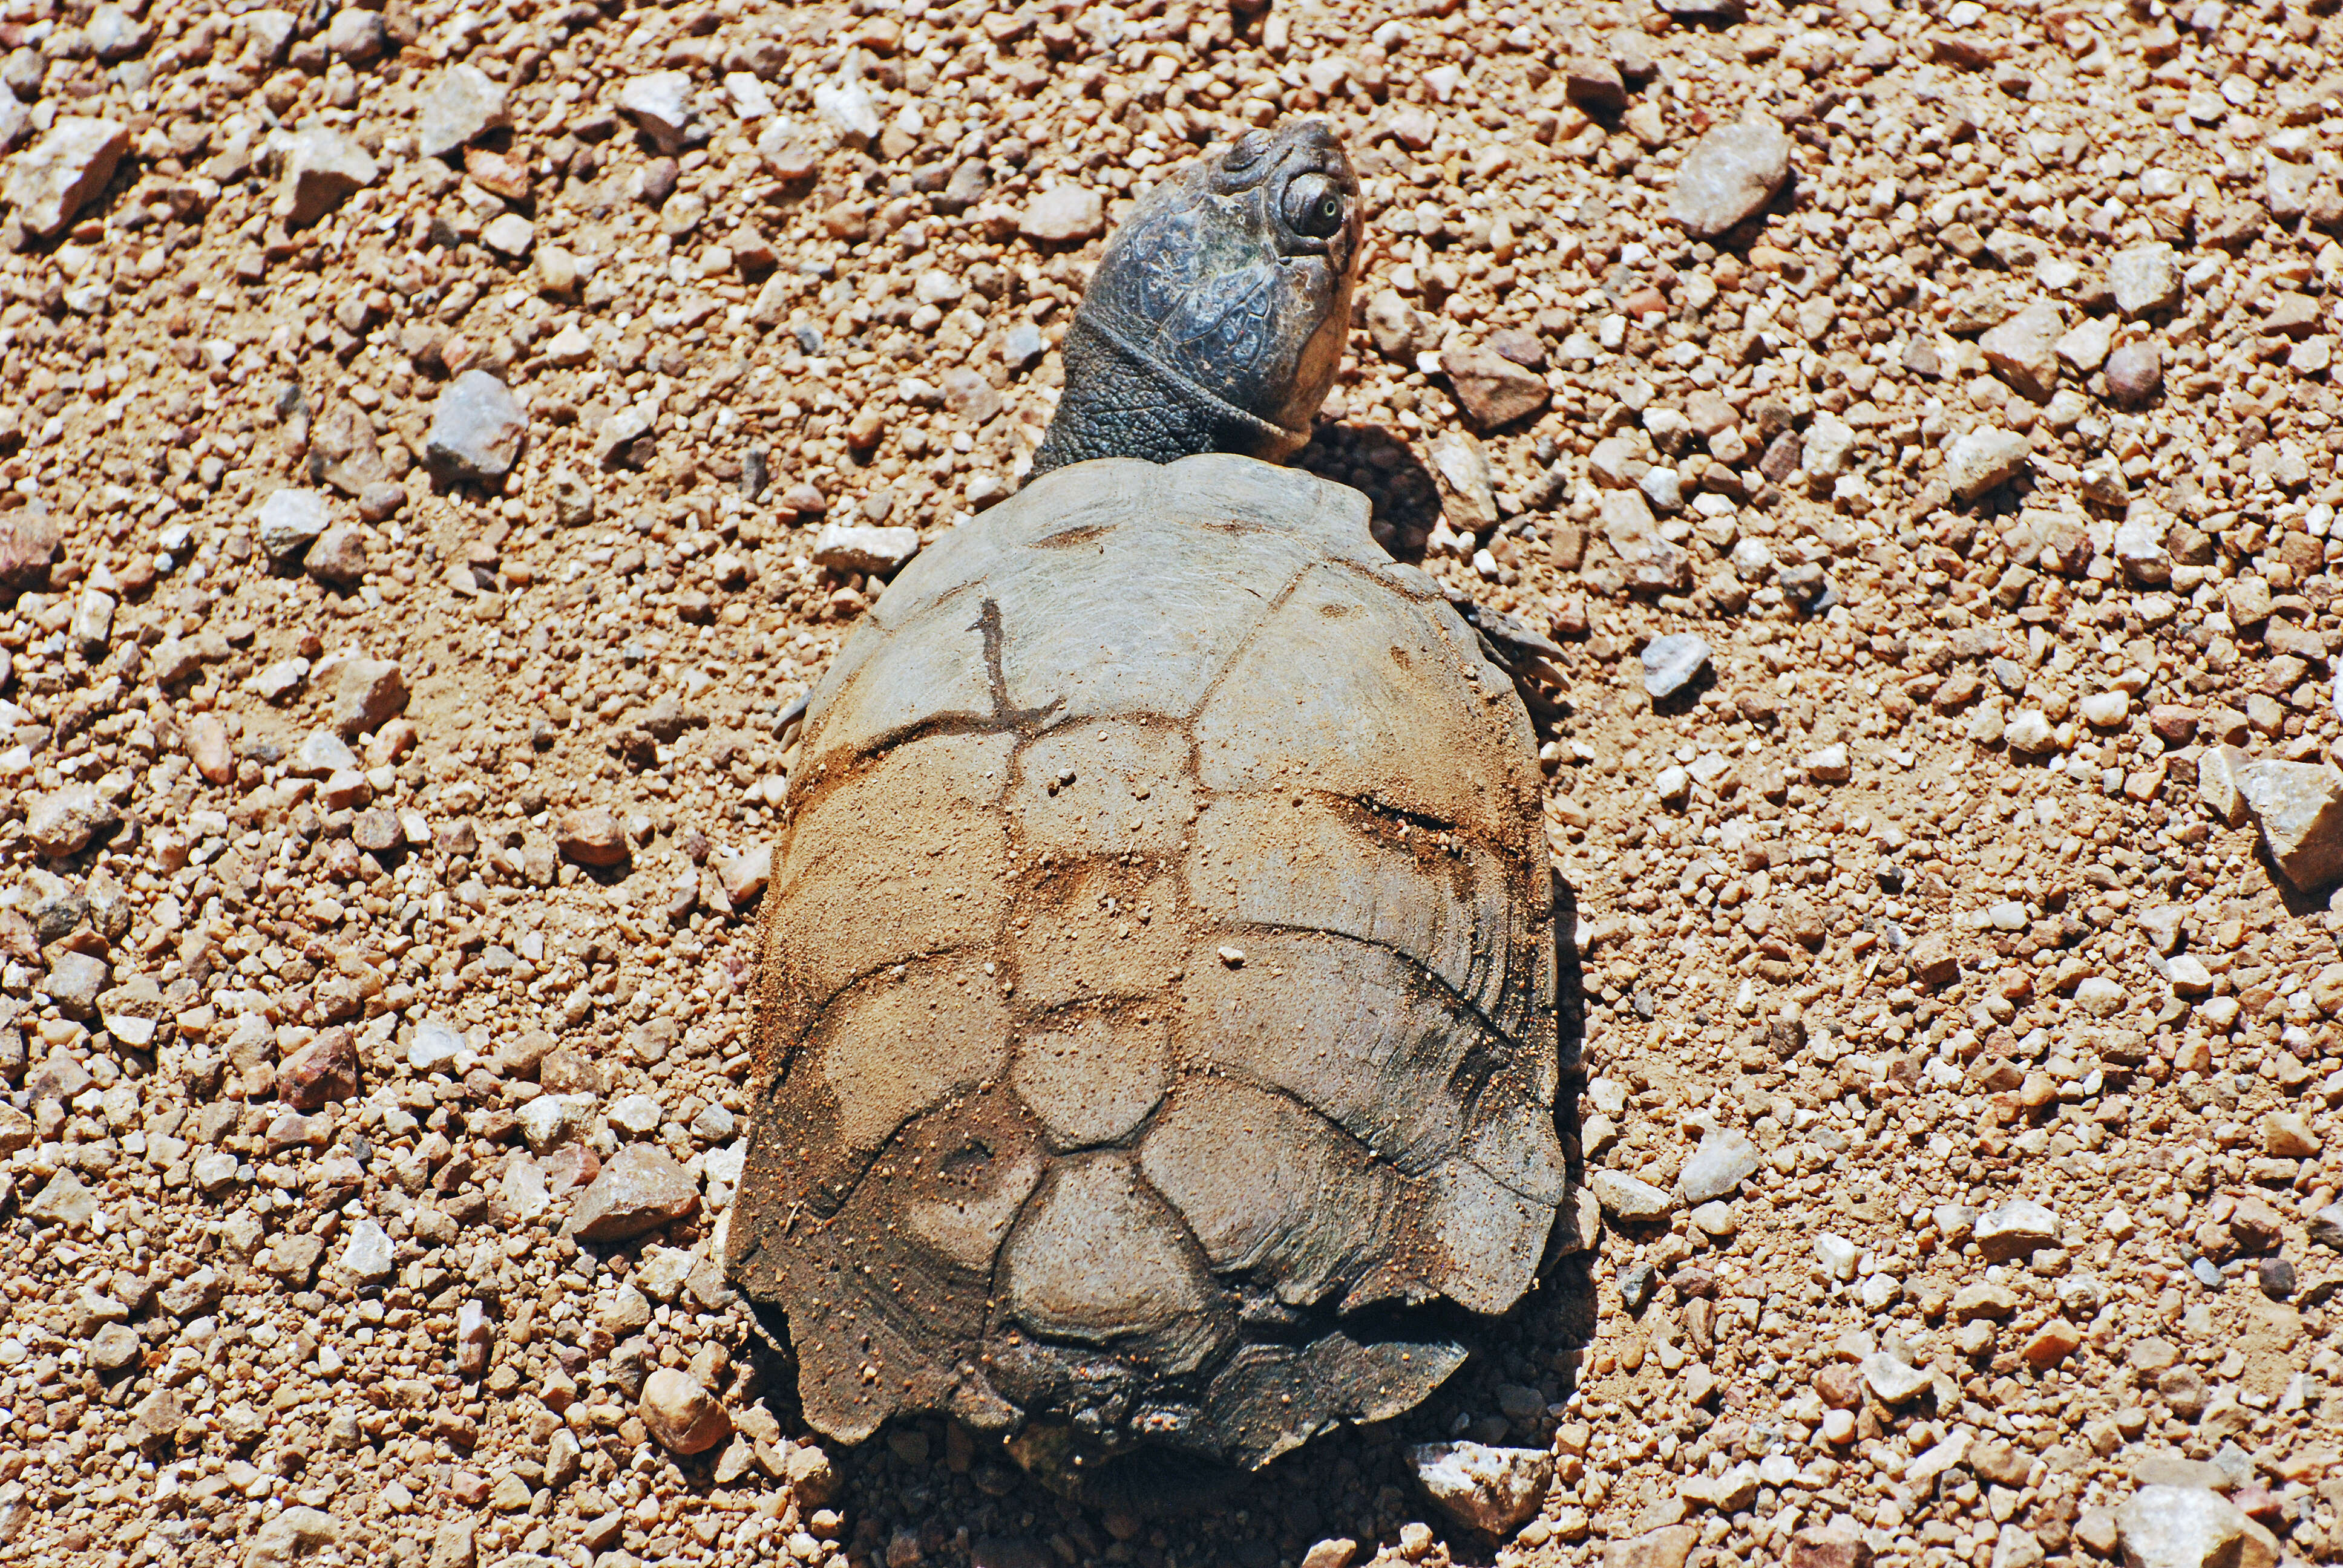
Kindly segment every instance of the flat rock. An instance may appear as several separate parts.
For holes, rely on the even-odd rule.
[[[1684,1164],[1678,1176],[1678,1190],[1686,1204],[1698,1205],[1732,1195],[1759,1167],[1762,1156],[1754,1144],[1736,1131],[1720,1131],[1708,1136]]]
[[[679,70],[651,73],[631,79],[618,95],[618,106],[636,123],[664,156],[676,156],[683,151],[691,118],[692,81],[688,73]]]
[[[1957,437],[1945,447],[1944,477],[1946,484],[1958,498],[1970,499],[2014,478],[2029,467],[2032,449],[2027,438],[2019,433],[1987,427]]]
[[[1914,1367],[1888,1354],[1877,1352],[1865,1358],[1860,1366],[1865,1387],[1885,1404],[1896,1406],[1908,1402],[1930,1385],[1934,1375],[1926,1369]]]
[[[75,1230],[88,1225],[98,1206],[99,1195],[70,1170],[57,1171],[39,1191],[23,1204],[24,1215],[37,1222],[61,1224]]]
[[[2242,1510],[2211,1490],[2148,1484],[2116,1510],[2116,1523],[2126,1568],[2246,1568],[2249,1532],[2258,1528]]]
[[[1053,245],[1075,245],[1095,238],[1104,232],[1104,207],[1099,192],[1081,186],[1061,185],[1047,188],[1032,197],[1018,217],[1019,235],[1031,243]]]
[[[497,481],[511,471],[528,432],[527,416],[518,401],[504,383],[485,370],[472,369],[456,377],[435,402],[425,457],[436,474],[448,480]]]
[[[579,1240],[593,1241],[633,1240],[695,1212],[699,1201],[698,1186],[683,1167],[663,1150],[649,1144],[632,1144],[619,1151],[579,1197],[568,1230]]]
[[[2310,891],[2343,879],[2343,780],[2327,765],[2266,760],[2250,763],[2236,772],[2237,786],[2262,836],[2266,849],[2287,879],[2299,890]]]
[[[1679,1523],[1651,1530],[1629,1538],[1609,1542],[1604,1549],[1603,1568],[1683,1568],[1693,1548],[1701,1539],[1698,1526]]]
[[[337,1543],[339,1529],[329,1513],[305,1505],[287,1508],[259,1527],[245,1559],[245,1568],[286,1568]]]
[[[78,116],[58,118],[40,142],[16,157],[9,171],[3,194],[17,219],[27,230],[45,238],[64,230],[84,206],[105,189],[129,145],[128,127],[115,121]]]
[[[1867,1568],[1873,1555],[1868,1543],[1861,1534],[1850,1528],[1811,1527],[1797,1532],[1792,1540],[1786,1559],[1787,1568]]]
[[[1987,1261],[2001,1261],[2029,1256],[2033,1251],[2058,1245],[2059,1227],[2056,1217],[2046,1206],[2020,1199],[1993,1208],[1977,1216],[1973,1237]]]
[[[336,733],[347,739],[377,730],[406,709],[409,697],[401,665],[397,661],[355,657],[329,661],[314,673],[318,684],[331,692],[330,722]]]
[[[1428,453],[1430,465],[1443,501],[1443,513],[1455,530],[1482,532],[1500,521],[1490,461],[1480,443],[1465,431],[1448,430],[1433,442]]]
[[[359,1058],[349,1030],[331,1027],[287,1059],[277,1068],[276,1082],[279,1096],[296,1110],[306,1112],[317,1111],[326,1105],[354,1098],[359,1093]]]
[[[322,493],[306,488],[287,487],[272,492],[254,510],[256,530],[261,548],[276,562],[289,559],[323,535],[328,527],[327,499]]]
[[[1693,633],[1674,633],[1653,638],[1641,651],[1644,690],[1655,701],[1670,699],[1701,676],[1711,666],[1712,650],[1704,638]]]
[[[817,535],[814,548],[815,562],[827,568],[890,578],[917,554],[920,541],[916,528],[825,523]]]
[[[2129,317],[2167,310],[2179,302],[2183,277],[2171,246],[2159,242],[2134,246],[2117,253],[2108,265],[2108,285],[2118,308]]]
[[[1545,408],[1551,397],[1545,379],[1489,348],[1457,343],[1441,350],[1440,368],[1449,378],[1463,413],[1474,428],[1485,431],[1515,422]]]
[[[443,72],[421,106],[418,126],[418,148],[426,156],[446,156],[493,129],[511,124],[505,87],[475,65],[460,63]]]
[[[297,132],[291,137],[285,152],[283,189],[278,199],[278,213],[289,229],[308,226],[336,209],[355,192],[372,185],[380,173],[377,164],[357,141],[334,130],[316,129]]]
[[[0,515],[0,593],[10,594],[45,582],[62,541],[62,530],[52,514],[44,507],[28,507]]]
[[[1546,1451],[1458,1442],[1418,1445],[1409,1450],[1409,1462],[1417,1481],[1435,1505],[1464,1526],[1493,1535],[1510,1533],[1537,1513],[1553,1482],[1554,1457]]]
[[[1661,1219],[1673,1211],[1675,1201],[1669,1192],[1629,1174],[1607,1169],[1597,1169],[1587,1172],[1587,1184],[1607,1215],[1619,1221],[1640,1222]]]
[[[2063,317],[2056,304],[2039,299],[1985,333],[1977,344],[1990,366],[2016,390],[2037,402],[2046,401],[2058,382],[2060,345],[2064,332]]]
[[[1695,143],[1679,170],[1669,201],[1669,216],[1695,239],[1708,239],[1726,232],[1766,206],[1787,180],[1792,148],[1790,139],[1779,125],[1765,117],[1752,117],[1713,129]]]
[[[44,856],[61,859],[80,853],[98,832],[120,823],[120,812],[99,795],[92,783],[75,782],[35,799],[25,822],[26,833],[35,849]]]

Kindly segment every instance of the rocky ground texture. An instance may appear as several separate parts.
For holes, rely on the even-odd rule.
[[[2335,337],[2343,327],[2343,24],[2330,3],[1576,5],[773,4],[4,4],[0,95],[0,1558],[47,1563],[1593,1563],[1621,1568],[2258,1565],[2343,1556],[2343,1030],[2334,881],[2343,871]],[[960,1429],[911,1423],[851,1452],[813,1442],[717,1262],[744,1139],[752,919],[792,766],[797,700],[896,567],[1010,491],[1053,407],[1060,338],[1104,232],[1162,170],[1218,136],[1306,111],[1338,124],[1365,179],[1371,239],[1352,353],[1305,462],[1373,495],[1379,536],[1471,598],[1539,716],[1584,1007],[1574,1112],[1589,1237],[1450,1390],[1393,1427],[1326,1438],[1212,1508],[1166,1518],[1063,1505]]]

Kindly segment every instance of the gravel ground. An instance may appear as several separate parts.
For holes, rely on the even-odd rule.
[[[1,1030],[0,1560],[96,1563],[1279,1564],[1374,1561],[2017,1568],[2113,1556],[2182,1566],[2343,1557],[2337,1290],[2343,1285],[2343,970],[2325,893],[2343,870],[2334,593],[2343,27],[2329,5],[1762,6],[1274,6],[601,5],[271,9],[9,1],[0,11],[0,689]],[[793,759],[795,702],[900,560],[1010,491],[1054,405],[1060,337],[1105,229],[1164,168],[1238,126],[1326,114],[1358,160],[1372,213],[1354,348],[1304,463],[1372,492],[1379,537],[1475,601],[1522,666],[1551,768],[1550,844],[1576,909],[1587,1231],[1488,1354],[1410,1418],[1322,1441],[1212,1508],[1160,1517],[1067,1507],[940,1422],[826,1453],[716,1266],[745,1131],[752,915]],[[1427,1497],[1408,1445],[1453,1438],[1529,1477],[1522,1508]]]

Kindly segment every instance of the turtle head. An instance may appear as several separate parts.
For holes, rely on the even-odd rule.
[[[1109,242],[1063,346],[1065,386],[1060,407],[1035,461],[1035,472],[1100,456],[1132,457],[1163,463],[1203,451],[1231,451],[1280,461],[1301,450],[1342,357],[1362,243],[1363,218],[1358,183],[1340,142],[1323,121],[1302,120],[1271,130],[1254,130],[1188,166],[1146,197]]]

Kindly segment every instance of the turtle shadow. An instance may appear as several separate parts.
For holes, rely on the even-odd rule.
[[[1373,510],[1371,527],[1376,538],[1395,558],[1411,565],[1421,563],[1429,534],[1443,514],[1437,483],[1404,437],[1381,426],[1325,421],[1315,427],[1311,443],[1293,459],[1294,465],[1318,476],[1358,489],[1369,498]]]

